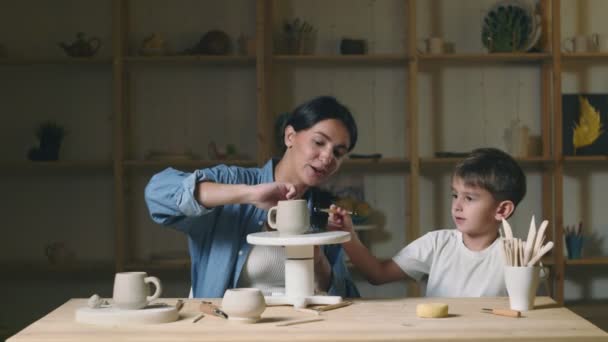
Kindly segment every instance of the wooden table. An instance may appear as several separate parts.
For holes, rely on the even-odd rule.
[[[536,299],[536,309],[523,314],[524,318],[509,318],[480,312],[481,308],[508,308],[508,298],[452,298],[448,299],[414,298],[375,300],[356,300],[353,305],[326,312],[319,316],[297,311],[287,306],[268,307],[262,316],[262,320],[255,324],[242,324],[207,315],[196,323],[191,323],[197,314],[199,300],[188,300],[181,312],[180,321],[160,325],[120,326],[105,327],[74,322],[74,310],[87,304],[85,299],[72,299],[9,339],[8,342],[43,341],[305,341],[370,341],[405,340],[428,341],[461,340],[473,341],[502,340],[525,341],[608,341],[608,334],[564,307],[558,307],[551,298],[541,297]],[[415,314],[416,304],[438,301],[449,304],[450,317],[438,319],[418,318]],[[321,317],[323,321],[287,326],[276,326],[283,321]],[[174,304],[176,299],[162,299],[163,303]],[[219,303],[219,298],[211,301]]]

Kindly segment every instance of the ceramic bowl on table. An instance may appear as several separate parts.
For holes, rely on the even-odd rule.
[[[227,289],[222,300],[222,309],[228,316],[228,320],[243,323],[254,323],[259,320],[266,307],[266,303],[262,292],[256,288],[235,288],[235,289]]]

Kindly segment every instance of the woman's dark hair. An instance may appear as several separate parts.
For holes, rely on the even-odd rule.
[[[285,122],[277,122],[278,131],[277,134],[280,135],[281,150],[285,151],[284,140],[284,129],[290,124],[296,132],[310,128],[321,121],[329,119],[335,119],[343,123],[349,133],[350,139],[350,144],[347,151],[351,151],[356,145],[358,135],[355,121],[350,111],[333,97],[329,96],[321,96],[312,99],[300,105],[291,113],[278,118]]]

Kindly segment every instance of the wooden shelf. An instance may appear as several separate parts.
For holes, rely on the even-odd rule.
[[[376,159],[349,159],[344,161],[341,167],[340,171],[357,172],[369,171],[374,172],[409,172],[409,162],[407,159],[399,158],[378,158]]]
[[[390,54],[384,55],[273,55],[273,61],[279,63],[310,64],[327,64],[332,66],[349,65],[388,65],[401,64],[405,65],[409,59],[406,55]]]
[[[56,275],[60,276],[65,275],[83,275],[101,273],[105,273],[106,274],[115,272],[115,266],[113,262],[108,262],[90,261],[92,262],[81,261],[72,263],[58,264],[52,264],[44,262],[16,262],[3,262],[0,266],[4,273],[20,278],[39,278],[42,276],[46,277]]]
[[[454,54],[419,54],[418,59],[422,62],[459,62],[463,63],[470,62],[494,63],[519,62],[523,62],[527,63],[534,62],[541,62],[550,60],[552,56],[548,53],[470,53],[456,53]]]
[[[599,62],[603,61],[608,62],[608,53],[596,52],[589,52],[585,53],[562,53],[561,56],[564,61],[588,61],[592,60],[595,62]]]
[[[597,155],[599,156],[567,156],[563,157],[564,161],[564,162],[571,163],[590,163],[588,162],[598,163],[607,162],[608,160],[608,156],[601,156]]]
[[[446,158],[426,157],[424,158],[420,158],[420,163],[422,166],[439,165],[450,165],[455,164],[461,161],[463,159],[458,157],[450,158]],[[551,164],[555,161],[551,158],[539,157],[526,157],[522,158],[514,158],[523,166],[535,166]]]
[[[126,270],[149,270],[153,271],[174,270],[189,270],[191,263],[189,258],[177,258],[175,259],[171,259],[151,261],[136,261],[128,263],[124,266]]]
[[[50,171],[85,171],[89,172],[94,171],[111,172],[112,168],[112,161],[92,160],[86,161],[36,161],[38,162],[30,161],[0,161],[0,173],[30,171],[39,171],[43,172]]]
[[[7,65],[25,66],[32,65],[105,65],[112,66],[112,58],[73,58],[61,57],[59,58],[0,58],[0,66]]]
[[[174,159],[167,159],[165,160],[127,160],[123,162],[125,166],[131,169],[140,169],[144,170],[149,169],[155,169],[169,167],[195,169],[206,168],[221,164],[248,167],[258,166],[256,162],[252,160],[196,160]]]
[[[254,56],[225,56],[190,55],[186,56],[133,56],[125,57],[124,61],[131,64],[139,64],[143,65],[148,64],[195,64],[219,66],[219,65],[234,66],[254,66],[256,61]]]
[[[569,265],[608,265],[608,257],[593,257],[593,258],[571,259],[566,259],[566,264]]]

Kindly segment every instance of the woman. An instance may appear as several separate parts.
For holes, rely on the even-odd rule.
[[[153,176],[145,190],[145,197],[152,219],[158,223],[174,227],[187,234],[191,259],[191,276],[194,297],[222,297],[227,288],[242,287],[258,287],[267,295],[277,292],[284,292],[284,249],[280,247],[251,245],[245,241],[248,234],[271,229],[266,226],[267,210],[281,200],[307,198],[310,209],[316,192],[314,188],[325,181],[338,170],[347,153],[354,148],[357,138],[357,128],[351,113],[333,97],[324,96],[313,99],[299,106],[286,120],[283,139],[285,152],[280,160],[270,160],[261,168],[246,168],[222,165],[186,173],[169,168]],[[343,251],[338,244],[315,250],[315,277],[317,290],[347,297],[359,296],[343,260]]]

